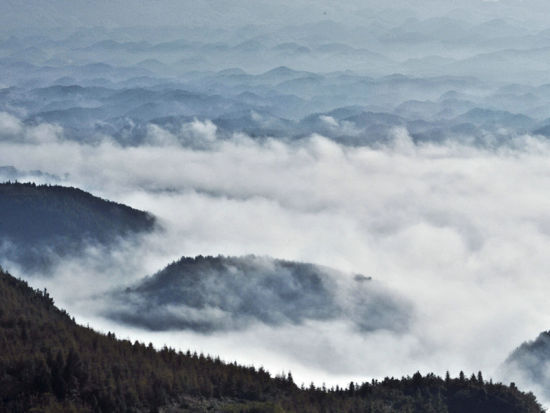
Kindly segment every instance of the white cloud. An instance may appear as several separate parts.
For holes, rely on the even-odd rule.
[[[35,126],[25,126],[20,119],[6,112],[0,112],[0,141],[6,141],[25,142],[37,144],[52,143],[61,140],[63,137],[63,129],[61,126],[47,123],[42,123]]]
[[[4,112],[0,112],[0,137],[5,136],[12,137],[12,136],[20,134],[23,128],[21,121],[17,117],[13,116],[8,113]]]
[[[187,137],[191,138],[191,141],[196,142],[214,142],[216,139],[217,127],[213,122],[209,120],[201,121],[195,118],[192,122],[185,124],[182,128],[182,134]]]
[[[158,126],[159,125],[149,124],[147,127],[147,137],[146,139],[147,143],[158,146],[165,146],[176,145],[179,143],[177,137],[168,131]]]
[[[336,121],[333,117],[325,115],[322,115],[319,117],[322,122],[324,122],[327,126],[336,128],[337,127],[339,126],[338,121]]]
[[[25,140],[29,142],[39,144],[43,144],[52,143],[63,139],[63,129],[60,125],[47,124],[43,123],[36,126],[27,127],[25,131]]]

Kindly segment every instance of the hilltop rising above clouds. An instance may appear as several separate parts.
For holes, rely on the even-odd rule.
[[[0,183],[0,258],[4,264],[13,263],[31,271],[45,273],[56,260],[78,255],[87,247],[108,248],[126,238],[132,238],[139,234],[152,231],[155,226],[155,220],[152,215],[129,207],[99,198],[81,190],[69,187],[15,183]]]
[[[183,258],[122,292],[114,295],[114,300],[107,311],[110,316],[120,321],[154,330],[184,330],[207,331],[243,329],[261,323],[273,326],[284,325],[298,325],[313,321],[326,322],[341,320],[366,333],[378,330],[405,331],[412,313],[410,305],[404,300],[363,275],[346,275],[325,267],[255,256],[239,257],[199,257],[193,258]]]

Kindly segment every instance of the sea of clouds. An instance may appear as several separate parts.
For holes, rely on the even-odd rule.
[[[98,144],[88,145],[64,139],[62,127],[46,124],[26,126],[12,115],[1,114],[0,165],[12,165],[22,171],[38,170],[59,177],[63,185],[74,185],[104,197],[155,213],[164,229],[148,236],[139,247],[113,249],[108,258],[92,248],[84,257],[60,262],[53,279],[33,278],[34,284],[48,287],[57,303],[94,327],[117,332],[118,336],[222,355],[224,359],[265,366],[274,372],[292,370],[298,382],[341,383],[345,380],[408,374],[417,370],[437,373],[480,370],[498,380],[498,368],[513,348],[548,327],[550,316],[542,310],[547,302],[550,235],[550,211],[547,191],[550,186],[550,144],[541,137],[524,135],[511,138],[509,144],[492,150],[457,144],[415,144],[405,129],[395,129],[389,144],[376,147],[346,147],[317,134],[293,144],[273,139],[257,141],[239,133],[229,140],[217,140],[216,127],[207,121],[191,121],[176,135],[157,127],[149,128],[149,144],[127,148],[106,137]],[[411,320],[404,330],[357,331],[346,320],[310,321],[300,325],[258,325],[251,329],[204,334],[191,331],[153,332],[121,325],[101,317],[108,291],[131,284],[182,256],[217,255],[240,256],[251,254],[319,264],[339,269],[342,277],[363,273],[412,304]],[[177,143],[190,135],[204,144],[194,149]]]

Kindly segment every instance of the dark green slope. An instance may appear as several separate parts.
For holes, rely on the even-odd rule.
[[[43,271],[49,267],[55,255],[63,257],[80,252],[87,245],[110,246],[123,238],[153,230],[155,219],[148,213],[96,197],[84,191],[70,187],[14,183],[0,183],[0,257],[16,262],[27,269]]]
[[[314,388],[300,389],[293,382],[291,376],[274,378],[264,371],[225,363],[208,357],[179,353],[167,348],[157,352],[150,346],[118,339],[112,334],[103,335],[76,324],[67,313],[56,308],[46,292],[31,289],[27,284],[0,270],[0,412],[147,412],[155,411],[190,412],[363,412],[538,413],[542,411],[533,395],[520,392],[515,386],[487,383],[480,377],[449,379],[444,380],[433,375],[423,376],[417,373],[412,377],[351,385],[346,389],[323,390]]]

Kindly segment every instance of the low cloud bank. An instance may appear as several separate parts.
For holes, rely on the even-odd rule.
[[[483,370],[486,377],[499,378],[497,368],[513,348],[549,327],[550,317],[545,311],[550,283],[545,269],[550,267],[550,216],[547,190],[550,186],[549,141],[537,136],[511,136],[507,145],[486,149],[455,143],[415,145],[406,129],[393,130],[389,144],[376,147],[344,147],[316,134],[293,144],[269,138],[259,142],[238,133],[229,140],[211,139],[217,132],[206,123],[192,132],[203,135],[208,144],[194,148],[156,143],[127,149],[108,138],[92,146],[62,139],[5,139],[0,142],[0,165],[10,165],[22,171],[37,170],[64,178],[66,182],[102,196],[155,214],[166,231],[149,235],[142,246],[115,249],[107,256],[94,254],[58,263],[57,279],[44,281],[58,302],[83,320],[92,320],[100,328],[116,328],[121,334],[180,347],[196,348],[228,358],[297,370],[298,380],[336,381],[405,374],[418,370],[438,373]],[[151,332],[120,325],[98,317],[106,303],[98,297],[102,290],[130,285],[182,256],[202,255],[244,256],[250,254],[324,265],[346,272],[367,274],[411,303],[415,312],[404,335],[388,330],[363,333],[348,324],[337,321],[306,320],[302,325],[262,325],[246,330],[205,335],[194,332]],[[100,272],[94,262],[113,262],[111,273]],[[30,133],[22,125],[16,136]],[[73,277],[76,271],[88,277]]]

